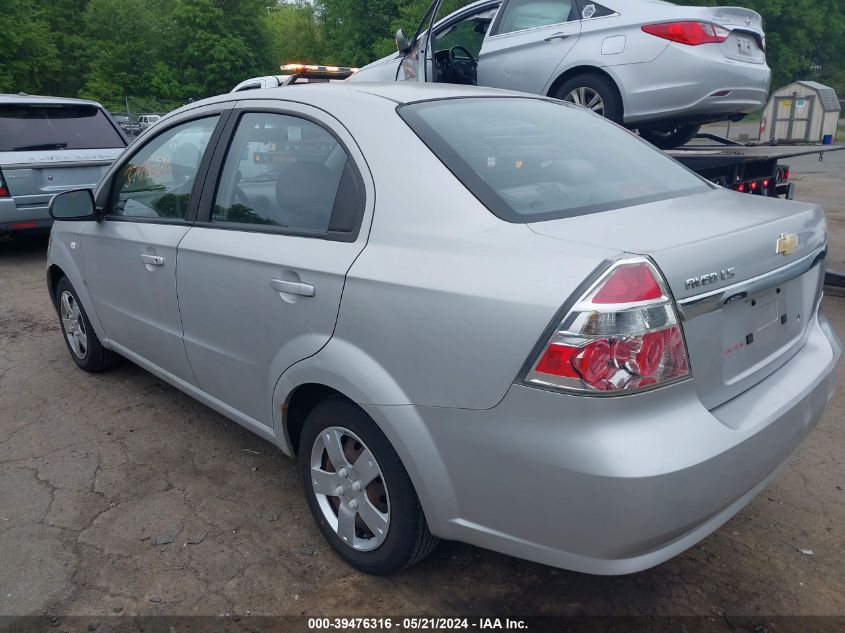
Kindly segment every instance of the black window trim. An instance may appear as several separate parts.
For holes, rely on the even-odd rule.
[[[580,20],[580,13],[577,0],[570,0],[571,4],[569,18],[564,22],[553,23],[551,24],[505,32],[499,32],[500,24],[505,11],[512,0],[503,0],[496,14],[488,32],[487,38],[517,34],[564,24],[569,24]]]
[[[205,181],[209,185],[203,188],[196,218],[193,225],[197,227],[243,232],[273,234],[341,242],[356,242],[359,236],[368,204],[366,184],[361,170],[348,145],[334,131],[318,118],[294,109],[287,108],[281,104],[277,107],[244,104],[234,108],[215,150]],[[305,120],[318,126],[329,134],[340,144],[346,155],[347,161],[364,195],[364,203],[355,218],[351,232],[331,231],[315,231],[276,226],[229,222],[213,222],[210,218],[222,176],[223,168],[240,121],[247,114],[264,113],[288,116]]]
[[[637,136],[637,140],[652,149],[661,153],[666,159],[674,162],[700,181],[703,186],[675,191],[668,195],[664,193],[571,209],[564,215],[558,210],[528,216],[512,210],[490,185],[469,166],[465,169],[460,168],[467,163],[414,111],[414,106],[450,101],[485,99],[503,100],[507,99],[540,100],[562,107],[577,108],[581,107],[548,97],[513,95],[486,95],[437,98],[398,104],[395,111],[409,128],[455,178],[486,208],[496,217],[509,223],[526,225],[546,221],[565,219],[631,207],[658,201],[669,200],[714,191],[716,186],[672,157],[654,148],[651,144]],[[418,128],[425,130],[422,134]]]
[[[575,0],[575,2],[578,6],[577,14],[580,20],[587,21],[607,18],[620,16],[622,14],[600,2],[595,2],[588,0]],[[601,16],[594,16],[587,18],[583,18],[583,10],[588,4],[598,5],[611,12],[610,14]]]
[[[211,159],[231,113],[231,102],[223,102],[223,109],[205,110],[188,117],[175,119],[150,136],[145,138],[141,145],[120,161],[109,174],[107,186],[102,189],[97,197],[97,207],[101,220],[113,222],[132,222],[150,224],[189,226],[194,224],[199,206],[202,187]],[[211,117],[219,117],[200,162],[191,192],[190,202],[184,218],[153,218],[115,215],[110,212],[114,204],[117,184],[117,176],[128,163],[153,141],[169,131],[186,124]]]

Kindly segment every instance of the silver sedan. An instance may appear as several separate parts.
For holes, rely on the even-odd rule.
[[[488,89],[448,86],[342,83],[252,91],[200,101],[163,118],[121,156],[96,189],[68,192],[55,197],[47,280],[71,357],[83,371],[101,372],[125,357],[266,439],[299,461],[305,494],[321,533],[341,557],[363,572],[393,573],[425,557],[440,538],[459,540],[547,564],[598,574],[628,573],[655,565],[686,549],[720,526],[762,490],[816,424],[833,392],[841,345],[819,309],[826,251],[825,219],[819,206],[743,195],[713,186],[628,132],[590,112],[555,100]]]
[[[649,0],[531,0],[479,0],[443,17],[444,0],[435,0],[413,39],[406,38],[404,32],[397,33],[398,52],[361,69],[350,81],[419,81],[465,84],[511,89],[563,99],[588,108],[630,128],[638,128],[643,137],[662,148],[678,147],[693,138],[701,123],[730,119],[737,120],[765,105],[772,73],[766,62],[762,15],[741,7],[693,7]]]

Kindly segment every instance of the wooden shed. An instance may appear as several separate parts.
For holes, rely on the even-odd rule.
[[[763,125],[761,125],[761,140],[772,140],[817,143],[824,142],[827,135],[832,143],[835,139],[841,110],[841,106],[834,89],[813,81],[795,81],[773,92],[763,114]]]

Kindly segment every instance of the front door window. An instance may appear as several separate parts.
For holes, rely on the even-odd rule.
[[[117,217],[174,220],[185,220],[200,162],[220,116],[212,116],[178,125],[155,137],[134,154],[132,158],[122,166],[116,178],[110,215]]]

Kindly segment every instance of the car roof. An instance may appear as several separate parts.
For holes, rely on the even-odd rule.
[[[323,103],[329,103],[341,95],[345,98],[353,98],[357,95],[364,99],[368,97],[388,100],[400,104],[439,99],[492,96],[513,96],[518,95],[533,98],[539,98],[535,95],[500,89],[450,84],[440,84],[416,82],[320,82],[322,83],[294,84],[278,88],[258,89],[236,93],[228,93],[192,103],[189,107],[193,107],[218,103],[252,99],[293,101],[317,105]]]
[[[450,84],[438,84],[415,82],[356,82],[340,81],[289,85],[281,87],[256,89],[246,91],[226,93],[194,102],[171,112],[161,118],[167,120],[201,107],[225,103],[259,100],[299,103],[316,107],[331,113],[336,111],[338,103],[358,102],[357,108],[365,108],[368,101],[388,102],[401,105],[423,101],[475,97],[518,97],[542,99],[536,95],[500,89]]]
[[[346,84],[336,84],[340,87],[379,97],[403,104],[436,99],[488,96],[514,96],[514,91],[491,88],[441,83],[405,82],[400,81],[377,83],[357,82]],[[537,95],[524,95],[535,97]]]
[[[47,96],[31,95],[23,93],[11,94],[0,93],[0,103],[9,103],[13,104],[17,103],[24,104],[66,104],[89,105],[102,107],[100,103],[91,100],[59,97]]]

